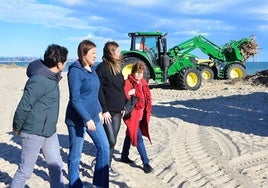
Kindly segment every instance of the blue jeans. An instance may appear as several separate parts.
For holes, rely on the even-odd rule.
[[[111,112],[112,120],[112,122],[108,124],[105,124],[103,125],[109,142],[110,148],[110,154],[109,163],[111,167],[112,156],[113,158],[114,148],[117,140],[117,136],[121,125],[121,117],[122,117],[121,113],[115,113]]]
[[[33,173],[34,167],[41,149],[47,163],[49,172],[49,182],[51,188],[63,188],[64,186],[63,176],[62,169],[63,164],[62,159],[60,153],[60,148],[57,134],[55,133],[50,137],[44,137],[21,132],[20,134],[22,141],[21,162],[16,172],[13,180],[11,184],[11,188],[24,188],[25,186],[26,180],[30,178],[31,174]]]
[[[149,159],[147,155],[147,154],[143,140],[142,135],[142,133],[139,127],[138,132],[138,134],[137,149],[140,155],[141,159],[144,165],[145,164],[149,164]],[[129,136],[127,135],[126,135],[123,146],[122,155],[121,153],[121,158],[127,158],[129,154],[129,150],[131,145],[131,141]]]
[[[103,126],[101,122],[96,124],[96,131],[89,131],[86,127],[82,126],[68,126],[70,146],[69,149],[68,165],[69,183],[69,188],[82,188],[83,184],[79,176],[79,166],[83,147],[84,139],[84,135],[86,131],[93,141],[96,147],[97,147],[96,162],[93,178],[93,185],[105,188],[109,187],[109,145]]]

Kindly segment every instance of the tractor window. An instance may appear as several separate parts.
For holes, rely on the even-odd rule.
[[[136,37],[135,40],[136,38],[135,45],[135,50],[141,50],[140,47],[141,37]]]
[[[143,51],[150,57],[152,65],[153,64],[157,64],[157,61],[159,57],[158,52],[158,38],[155,36],[136,36],[135,39],[135,50]]]
[[[137,36],[136,39],[135,44],[135,48],[136,50],[147,51],[153,50],[157,49],[157,45],[156,44],[157,38],[152,36]]]

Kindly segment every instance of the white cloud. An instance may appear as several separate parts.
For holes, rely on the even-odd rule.
[[[130,39],[118,39],[110,37],[105,37],[101,35],[97,35],[93,33],[89,33],[85,36],[80,37],[76,37],[68,38],[69,42],[70,41],[76,42],[77,44],[83,40],[87,39],[92,41],[93,42],[97,45],[97,62],[100,62],[102,57],[101,58],[103,51],[103,47],[106,42],[111,41],[115,41],[119,44],[121,49],[129,49],[130,45]],[[112,36],[114,35],[109,35]]]
[[[200,14],[222,13],[230,13],[228,12],[232,9],[235,9],[237,12],[237,5],[242,2],[244,1],[240,0],[216,0],[212,2],[211,0],[201,0],[203,1],[197,0],[185,0],[183,1],[173,1],[172,6],[169,7],[169,9],[173,9],[175,11],[179,13],[189,14],[193,15]],[[170,3],[167,4],[170,5]]]
[[[77,5],[81,5],[85,4],[86,1],[84,0],[57,0],[57,1],[70,6]]]
[[[199,35],[208,36],[209,34],[210,33],[206,33],[195,30],[187,30],[189,31],[185,30],[183,31],[179,31],[174,33],[174,35],[180,35],[191,36],[195,36]]]
[[[96,21],[103,20],[103,17],[97,16],[92,16],[89,18]]]
[[[117,4],[116,6],[120,5],[129,6],[137,7],[150,6],[161,5],[162,3],[166,3],[166,1],[160,0],[132,0],[128,1],[116,0],[101,0],[98,2],[104,3],[108,3]]]
[[[259,27],[258,28],[263,31],[268,31],[268,24],[266,25],[259,25]]]
[[[255,13],[253,14],[267,15],[268,13],[268,8],[267,1],[264,2],[266,3],[259,3],[254,5],[256,6],[250,6],[245,9],[244,9],[243,13],[247,13],[250,14]]]
[[[200,34],[209,35],[209,33],[215,32],[216,30],[225,31],[235,29],[234,26],[233,26],[226,24],[219,20],[215,20],[197,19],[185,19],[179,20],[175,18],[173,19],[164,19],[158,20],[160,21],[155,24],[155,28],[171,28],[176,31],[173,33],[188,35]]]
[[[0,20],[3,21],[13,23],[19,23],[38,24],[45,25],[51,27],[67,27],[81,29],[89,29],[91,28],[88,24],[86,20],[83,20],[70,15],[74,12],[70,9],[64,8],[58,6],[35,3],[33,1],[25,0],[21,1],[11,0],[7,0],[0,3],[0,10],[1,8],[0,16]]]

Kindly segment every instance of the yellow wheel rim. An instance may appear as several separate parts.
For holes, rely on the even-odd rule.
[[[238,78],[242,78],[244,75],[243,71],[239,68],[233,68],[230,72],[230,77],[231,79]]]
[[[131,69],[132,71],[133,64],[129,64],[125,66],[124,66],[122,70],[122,74],[123,74],[125,81],[130,73],[131,75]]]
[[[206,80],[212,79],[211,78],[212,76],[210,72],[208,71],[203,71],[202,74],[202,78]]]
[[[191,87],[195,87],[197,85],[198,81],[198,76],[194,73],[189,73],[186,78],[186,80],[187,84]]]

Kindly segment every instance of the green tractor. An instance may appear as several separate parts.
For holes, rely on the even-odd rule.
[[[127,34],[131,37],[131,45],[129,50],[122,51],[123,56],[122,59],[123,65],[122,69],[122,73],[126,79],[131,72],[133,64],[138,61],[143,62],[146,66],[146,72],[144,76],[146,80],[153,79],[157,84],[169,82],[171,86],[181,89],[196,90],[200,88],[201,83],[202,79],[200,73],[197,67],[198,58],[196,56],[189,54],[182,54],[184,55],[177,54],[173,54],[167,51],[167,47],[166,34],[159,32],[135,32]],[[146,48],[144,45],[145,42]]]
[[[243,38],[238,41],[232,41],[226,44],[222,47],[220,47],[210,41],[201,35],[196,36],[169,49],[167,47],[166,33],[158,32],[132,32],[128,34],[131,38],[131,43],[130,50],[122,51],[123,56],[122,60],[123,62],[123,67],[122,72],[125,78],[126,78],[131,71],[133,64],[138,61],[143,62],[146,66],[147,70],[145,76],[147,80],[152,79],[157,83],[164,83],[169,81],[170,85],[179,89],[196,90],[200,88],[202,79],[208,80],[216,78],[219,79],[227,79],[242,78],[246,76],[244,63],[249,57],[255,55],[257,52],[257,45],[253,37],[247,38]],[[208,59],[202,60],[190,53],[196,48],[200,49],[204,54],[208,55]]]
[[[257,54],[257,48],[258,46],[256,42],[254,37],[244,38],[237,41],[233,40],[221,47],[218,46],[207,39],[203,36],[199,35],[182,43],[178,45],[173,47],[170,51],[176,54],[188,54],[192,51],[197,48],[201,50],[204,54],[208,55],[209,59],[198,63],[198,68],[201,72],[202,77],[208,79],[210,75],[212,78],[225,79],[244,78],[246,74],[245,70],[246,68],[244,64],[248,58]]]

